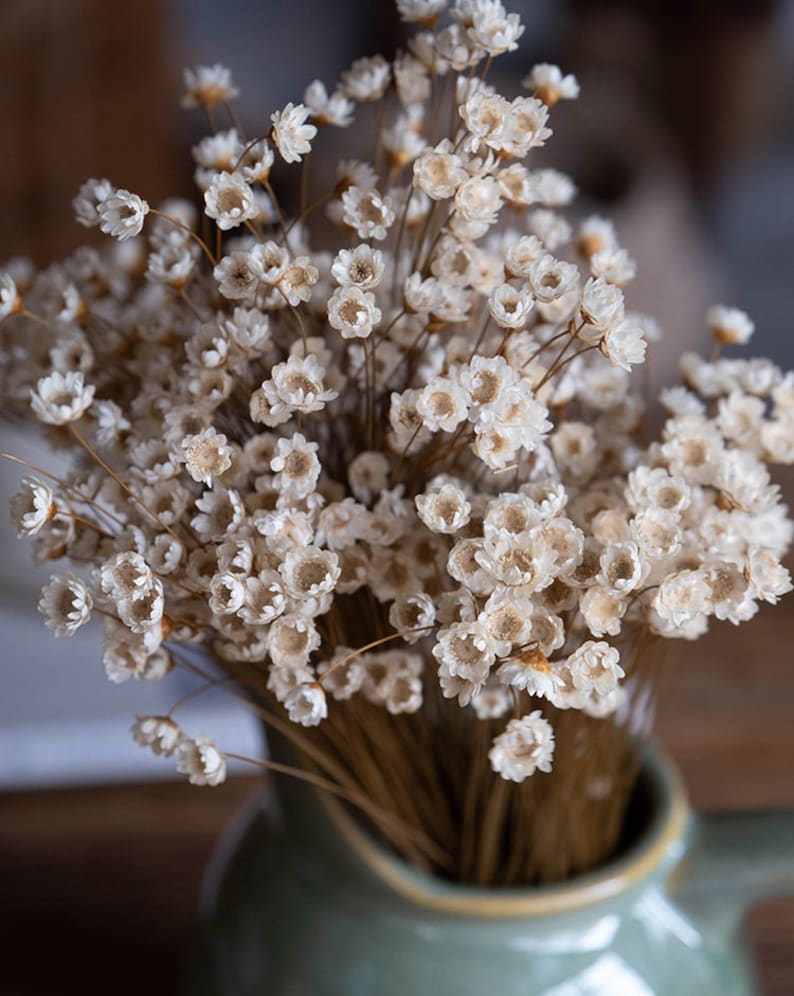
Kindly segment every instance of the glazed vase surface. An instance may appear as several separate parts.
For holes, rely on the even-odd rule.
[[[448,883],[412,869],[373,840],[344,810],[302,785],[279,783],[279,795],[263,795],[247,808],[221,842],[207,871],[188,990],[194,996],[542,996],[746,996],[757,991],[750,959],[740,929],[747,906],[767,896],[794,891],[794,815],[784,812],[699,817],[689,812],[676,771],[658,753],[648,752],[642,773],[643,829],[616,859],[599,870],[559,885],[522,889],[484,889]]]

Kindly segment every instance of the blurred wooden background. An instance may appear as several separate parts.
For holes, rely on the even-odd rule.
[[[2,0],[0,34],[0,260],[12,255],[30,255],[39,264],[53,261],[87,240],[89,233],[75,224],[70,203],[92,164],[101,164],[101,174],[112,178],[117,185],[143,191],[155,201],[174,190],[176,140],[169,125],[174,116],[175,95],[168,96],[161,24],[165,5],[159,0],[137,0],[132,4],[108,4],[102,0]]]

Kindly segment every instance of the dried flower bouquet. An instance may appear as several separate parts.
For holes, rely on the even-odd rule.
[[[192,149],[204,214],[182,199],[158,207],[104,179],[87,180],[73,203],[78,221],[118,239],[100,251],[87,247],[39,273],[17,258],[0,275],[3,396],[44,423],[54,446],[75,456],[70,474],[26,476],[11,513],[39,563],[66,558],[76,567],[46,584],[39,607],[56,636],[69,636],[98,614],[105,629],[104,664],[110,681],[159,680],[179,666],[243,698],[311,764],[295,770],[275,759],[256,763],[295,774],[347,799],[410,861],[464,881],[510,884],[559,879],[601,861],[615,847],[636,768],[636,738],[649,724],[659,638],[697,639],[714,618],[739,624],[792,587],[780,560],[791,540],[791,523],[765,465],[794,461],[794,379],[765,359],[723,358],[723,347],[748,342],[754,326],[740,310],[717,306],[706,316],[716,344],[711,359],[682,356],[682,383],[661,393],[667,416],[658,439],[649,439],[645,398],[633,387],[632,372],[661,333],[652,319],[627,309],[623,296],[636,265],[603,217],[566,218],[575,185],[562,173],[526,163],[550,137],[555,104],[578,96],[578,81],[551,65],[535,65],[516,98],[502,97],[487,81],[493,57],[516,48],[523,25],[494,0],[397,0],[401,16],[416,29],[392,65],[380,56],[356,60],[331,94],[316,80],[299,102],[275,112],[266,134],[247,135],[230,107],[237,90],[222,66],[187,71],[185,105],[204,108],[212,131]],[[227,754],[207,736],[187,734],[173,715],[138,717],[132,735],[201,786],[224,780]],[[313,190],[307,162],[323,155],[323,130],[352,126],[356,117],[373,144],[369,161],[340,161],[332,190]],[[278,161],[302,166],[299,203],[280,202],[270,180]],[[318,248],[330,222],[334,248]]]

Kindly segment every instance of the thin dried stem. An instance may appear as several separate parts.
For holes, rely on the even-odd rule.
[[[198,244],[213,267],[217,264],[220,255],[216,258],[202,238],[189,227],[171,216],[156,209],[150,208],[149,214],[162,218],[185,232]]]
[[[24,466],[53,481],[70,493],[74,495],[80,503],[91,505],[121,528],[125,527],[125,523],[101,505],[91,498],[87,497],[75,487],[62,478],[27,460],[5,452],[0,452],[0,457]]]
[[[182,542],[179,536],[131,490],[119,476],[96,452],[82,435],[72,422],[67,426],[77,441],[95,461],[122,489],[143,511],[158,523],[163,530],[167,532],[175,539]]]
[[[435,627],[431,625],[408,630],[401,633],[393,633],[365,644],[352,651],[336,662],[319,677],[319,682],[321,685],[326,678],[340,667],[364,653],[376,647],[398,639],[403,639],[405,635],[414,635],[429,632]]]

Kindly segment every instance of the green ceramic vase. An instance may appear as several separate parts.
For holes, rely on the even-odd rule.
[[[690,813],[677,772],[658,752],[647,752],[637,798],[642,815],[638,832],[619,858],[598,870],[557,886],[490,890],[449,884],[413,870],[365,834],[341,808],[299,783],[279,784],[279,802],[271,794],[250,805],[220,843],[206,874],[190,989],[197,996],[594,996],[711,996],[745,996],[756,991],[751,963],[740,931],[746,908],[764,897],[794,891],[794,813],[768,813],[701,816]]]

